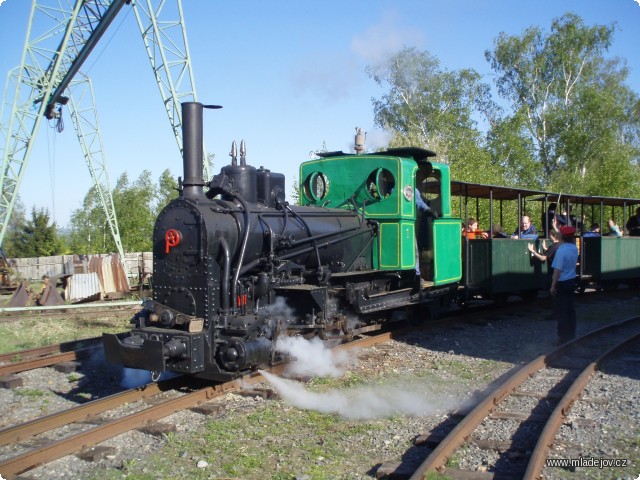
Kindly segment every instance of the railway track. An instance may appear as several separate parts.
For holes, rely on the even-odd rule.
[[[53,345],[12,352],[0,355],[0,377],[25,371],[49,366],[65,362],[79,360],[86,358],[101,347],[101,337],[93,337],[85,339],[61,343]]]
[[[490,390],[486,395],[439,444],[414,472],[410,480],[422,480],[431,472],[445,473],[448,478],[483,479],[516,478],[539,479],[550,449],[559,430],[573,403],[577,400],[598,367],[623,351],[640,342],[640,315],[596,330],[561,346],[548,354],[540,356],[518,369]],[[472,445],[476,448],[501,452],[486,472],[469,472],[447,467],[447,462],[460,447]],[[493,429],[482,427],[492,422],[509,422],[510,441],[495,441],[486,434]],[[511,399],[528,398],[532,406],[529,413],[513,412],[504,407]],[[544,391],[527,389],[527,383],[533,376],[543,380],[547,386]]]
[[[0,447],[11,445],[17,446],[21,450],[26,450],[30,440],[39,435],[61,427],[89,420],[97,421],[96,416],[116,409],[125,404],[153,399],[153,404],[144,406],[139,411],[110,420],[101,420],[98,425],[89,425],[82,431],[58,440],[49,442],[0,461],[0,471],[8,480],[35,467],[52,461],[67,455],[88,449],[115,436],[156,422],[176,412],[191,408],[230,392],[236,392],[264,381],[262,375],[255,373],[236,380],[216,385],[206,385],[185,377],[177,377],[163,382],[153,383],[125,391],[40,418],[0,430]],[[388,341],[396,332],[386,332],[370,337],[366,337],[335,348],[361,348]],[[266,371],[279,375],[287,365],[283,363]],[[160,398],[161,394],[170,391],[180,393],[170,398]]]
[[[0,464],[0,471],[6,477],[10,478],[35,467],[73,453],[88,449],[108,439],[125,432],[146,426],[181,410],[189,409],[227,393],[239,391],[247,386],[265,381],[258,373],[249,377],[215,386],[193,386],[177,378],[168,383],[153,383],[84,404],[52,415],[0,430],[0,446],[13,444],[20,445],[22,451],[9,459],[4,453],[5,458]],[[140,411],[114,420],[106,421],[95,418],[105,412],[115,409],[124,404],[158,397],[167,390],[183,390],[177,398],[157,399],[152,406],[142,406]],[[81,426],[84,430],[66,438],[41,445],[44,440],[38,437],[34,443],[29,440],[36,436],[60,427],[80,422],[92,423],[96,421],[104,422],[96,426]],[[342,345],[338,348],[361,348],[385,342],[412,329],[404,329],[379,334]],[[450,325],[457,319],[464,322],[470,322],[469,312],[465,311],[463,315],[454,316],[429,323],[428,327]],[[32,354],[36,358],[48,350],[50,353],[65,349],[79,342],[70,342],[65,347],[53,346],[40,349],[33,349]],[[500,310],[505,312],[522,307],[507,305]],[[25,452],[30,442],[41,446]],[[268,371],[278,374],[284,366],[280,366]],[[26,352],[19,352],[26,356]]]
[[[29,349],[0,354],[0,377],[18,373],[38,368],[48,367],[60,363],[85,359],[94,352],[102,348],[102,336],[89,338]],[[438,320],[430,322],[430,326],[444,325],[453,321],[460,312],[453,312]],[[466,311],[482,312],[488,309],[487,304],[470,308]],[[500,310],[507,310],[511,308],[517,308],[512,305],[502,306]],[[375,327],[372,331],[379,328]]]

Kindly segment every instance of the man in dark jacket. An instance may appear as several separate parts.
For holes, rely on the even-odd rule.
[[[636,237],[640,236],[640,206],[636,210],[636,215],[630,217],[626,224],[626,228],[630,236],[634,236]]]

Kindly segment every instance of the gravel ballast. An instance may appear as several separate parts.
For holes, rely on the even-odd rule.
[[[416,446],[413,441],[420,435],[449,431],[457,419],[451,414],[473,400],[488,384],[510,370],[553,348],[556,324],[545,319],[550,313],[540,303],[506,315],[487,314],[479,321],[458,323],[452,326],[420,330],[388,342],[352,353],[343,375],[289,384],[293,401],[284,393],[268,400],[258,395],[228,394],[212,402],[220,405],[220,413],[212,417],[184,410],[161,421],[176,426],[172,434],[156,436],[133,431],[104,442],[104,454],[80,458],[74,454],[25,473],[23,478],[40,479],[63,478],[86,479],[130,478],[134,479],[219,478],[374,479],[382,464],[419,462],[430,450],[429,446]],[[637,407],[640,396],[640,365],[637,355],[629,354],[621,361],[598,372],[581,399],[573,407],[557,439],[551,458],[600,458],[626,460],[626,467],[601,468],[584,466],[545,469],[546,478],[609,478],[636,479],[640,473],[640,414]],[[21,373],[24,385],[14,390],[0,390],[0,428],[75,405],[79,400],[113,393],[119,380],[118,373],[97,359],[74,374],[62,374],[50,368]],[[612,321],[618,321],[640,311],[640,292],[625,291],[612,298],[596,296],[582,299],[577,306],[579,335]],[[456,455],[451,464],[467,469],[486,472],[494,454],[470,445]],[[492,438],[509,440],[509,432],[502,427],[489,433]],[[0,460],[20,451],[19,445],[0,449]],[[394,399],[384,397],[394,387]],[[517,401],[507,409],[518,409]],[[267,382],[260,387],[275,388]]]

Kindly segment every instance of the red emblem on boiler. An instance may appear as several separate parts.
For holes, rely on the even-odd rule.
[[[165,251],[168,255],[170,249],[180,244],[181,236],[180,232],[175,229],[169,229],[165,234]]]

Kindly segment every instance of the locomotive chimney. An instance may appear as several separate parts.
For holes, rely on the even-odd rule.
[[[183,160],[184,175],[183,186],[183,197],[194,199],[204,197],[203,188],[205,184],[203,177],[203,104],[196,102],[183,102],[182,107]]]

